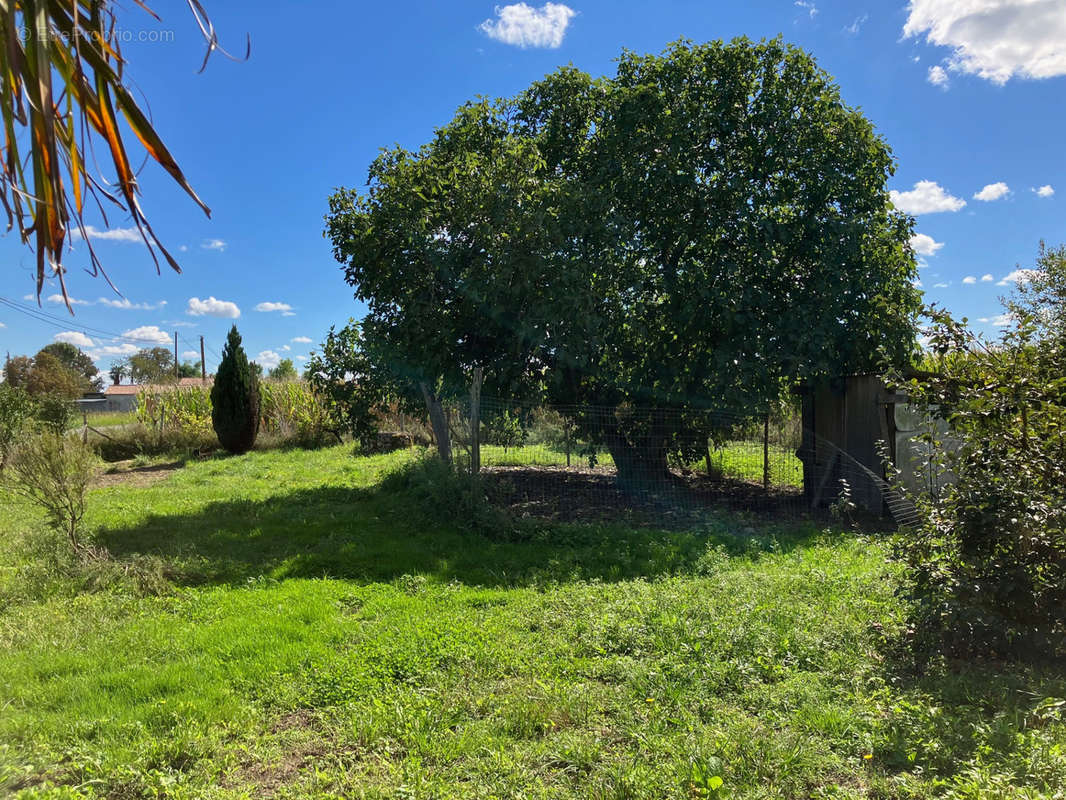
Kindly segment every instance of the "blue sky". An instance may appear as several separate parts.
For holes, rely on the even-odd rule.
[[[204,47],[183,3],[157,1],[158,24],[131,4],[119,13],[131,79],[150,101],[154,121],[213,215],[210,220],[152,163],[141,172],[145,209],[164,243],[179,257],[184,274],[157,273],[143,245],[127,240],[127,219],[95,220],[95,245],[123,298],[83,272],[84,250],[76,246],[67,258],[76,315],[45,299],[42,310],[55,319],[42,322],[0,305],[0,351],[31,354],[57,336],[82,345],[104,367],[135,344],[166,344],[178,330],[181,354],[194,353],[203,334],[212,369],[230,324],[237,322],[250,356],[268,365],[283,357],[303,358],[331,325],[363,314],[322,236],[327,196],[337,186],[362,186],[377,149],[397,143],[417,148],[470,97],[511,95],[559,65],[570,63],[595,75],[609,73],[622,48],[656,53],[681,36],[697,41],[746,35],[755,39],[779,35],[810,52],[839,82],[845,102],[862,109],[895,151],[899,169],[891,184],[898,205],[916,215],[926,297],[972,319],[975,328],[991,333],[1014,270],[1032,265],[1040,238],[1053,245],[1066,241],[1063,212],[1066,201],[1066,0],[923,0],[869,3],[779,0],[739,3],[676,0],[657,3],[589,0],[496,6],[491,2],[427,2],[399,4],[227,0],[207,4],[224,45],[243,53],[245,33],[251,36],[252,56],[240,64],[215,56],[203,74],[197,74]],[[34,254],[11,233],[0,241],[0,256],[7,261],[0,296],[32,308]]]

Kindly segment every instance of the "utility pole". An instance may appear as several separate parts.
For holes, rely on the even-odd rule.
[[[200,339],[201,364],[202,382],[206,384],[206,372],[205,349],[204,337],[201,334]]]
[[[174,373],[175,379],[179,379],[179,372],[178,349],[178,333],[176,330],[174,333]]]

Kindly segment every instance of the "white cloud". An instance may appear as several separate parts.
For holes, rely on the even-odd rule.
[[[6,324],[2,322],[0,322],[0,329],[6,328]]]
[[[862,26],[868,19],[868,15],[865,14],[860,17],[857,17],[851,25],[845,26],[844,31],[850,35],[857,35],[859,32]]]
[[[241,312],[239,308],[234,302],[219,300],[212,296],[204,300],[195,297],[189,298],[186,314],[193,316],[210,316],[224,318],[238,318]]]
[[[951,195],[934,181],[923,180],[915,183],[912,190],[904,192],[894,190],[890,191],[890,198],[895,207],[902,212],[915,215],[943,212],[955,212],[966,206],[966,201]]]
[[[929,235],[919,233],[912,236],[910,240],[910,244],[914,251],[923,256],[931,256],[936,254],[945,244],[937,242]]]
[[[83,333],[76,331],[66,331],[55,334],[54,341],[66,343],[82,348],[92,348],[94,344],[93,340]]]
[[[994,280],[994,276],[991,274],[985,274],[980,278],[981,282],[991,282]]]
[[[934,65],[929,68],[927,75],[927,81],[933,85],[946,89],[949,85],[949,76],[942,66],[938,65]]]
[[[1047,198],[1052,196],[1056,193],[1052,186],[1048,184],[1032,190],[1040,197]]]
[[[190,351],[183,351],[181,355],[183,359],[194,359],[199,360],[200,355],[198,351],[188,350]]]
[[[277,352],[270,350],[264,350],[259,353],[254,360],[257,363],[265,369],[271,369],[275,367],[280,363],[281,357]]]
[[[58,304],[65,304],[63,296],[58,293],[50,295],[46,298],[47,302]],[[71,297],[68,297],[70,304],[76,306],[87,306],[92,305],[93,302]]]
[[[202,249],[221,252],[226,250],[227,244],[224,240],[218,239],[213,239],[205,240],[201,245]]]
[[[128,343],[117,345],[109,345],[96,348],[89,353],[90,356],[95,362],[105,358],[119,358],[131,355],[141,350],[138,346]]]
[[[280,351],[281,350],[286,352],[291,351],[291,346],[289,345],[284,345],[280,347]]]
[[[85,233],[88,238],[94,240],[103,240],[135,243],[144,241],[136,228],[123,228],[107,230],[100,230],[90,225],[85,225]],[[71,238],[78,239],[82,238],[81,231],[74,227]]]
[[[295,343],[311,343],[312,339],[308,337],[304,336],[299,336],[294,338],[290,340]]]
[[[819,12],[815,2],[812,0],[795,0],[794,5],[797,7],[807,10],[810,18],[813,19]]]
[[[1012,323],[1013,319],[1012,315],[1008,313],[1003,313],[993,317],[986,317],[978,318],[979,322],[999,327],[1004,327],[1008,326]]]
[[[903,30],[904,37],[924,36],[928,44],[951,48],[952,52],[947,61],[949,69],[955,72],[975,75],[1001,85],[1013,77],[1040,79],[1066,75],[1066,48],[1061,44],[1066,38],[1066,11],[1061,0],[910,0],[908,19]]]
[[[162,330],[157,326],[154,325],[150,326],[143,326],[123,332],[121,338],[149,344],[156,344],[161,345],[171,343],[172,339],[170,334]]]
[[[261,302],[255,306],[255,311],[260,312],[273,312],[277,311],[286,312],[291,311],[291,305],[281,302]]]
[[[166,305],[166,301],[161,301],[157,304],[141,303],[132,303],[128,298],[112,299],[102,297],[97,299],[100,304],[119,309],[130,310],[156,310]]]
[[[991,202],[999,199],[1009,194],[1010,190],[1008,186],[1005,182],[997,182],[985,186],[978,192],[974,195],[974,199],[985,202]]]
[[[965,285],[973,285],[977,283],[978,279],[974,276],[967,276],[963,278],[962,283]]]
[[[308,360],[308,356],[304,355],[299,355],[295,356],[296,361],[297,360],[304,361]]]
[[[940,289],[947,288],[951,285],[950,282],[939,282],[934,284],[933,288],[938,288]]]
[[[1017,269],[1004,276],[1001,280],[997,282],[997,286],[1008,286],[1014,284],[1023,284],[1031,282],[1033,270],[1021,269]]]
[[[571,20],[577,12],[564,4],[548,2],[539,9],[534,8],[523,2],[513,4],[495,8],[496,19],[486,19],[477,27],[481,32],[493,39],[507,44],[520,47],[557,48],[561,45]]]
[[[283,311],[282,314],[283,317],[291,317],[296,316],[296,313],[292,311]]]

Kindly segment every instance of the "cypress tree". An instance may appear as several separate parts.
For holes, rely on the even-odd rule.
[[[258,380],[241,345],[241,339],[235,324],[229,333],[211,392],[213,426],[221,446],[228,451],[237,454],[247,452],[254,444],[258,433],[260,404]]]

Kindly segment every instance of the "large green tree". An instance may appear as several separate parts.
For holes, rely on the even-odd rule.
[[[127,367],[131,381],[135,384],[148,384],[165,383],[174,380],[174,359],[172,351],[165,347],[153,347],[142,349],[128,358]]]
[[[907,360],[913,348],[918,303],[911,219],[892,210],[885,184],[895,167],[888,147],[861,113],[845,105],[834,82],[809,55],[778,40],[758,44],[742,39],[701,45],[678,42],[661,55],[622,54],[615,76],[595,80],[572,68],[560,69],[513,99],[468,104],[420,150],[386,150],[371,166],[368,191],[339,190],[331,199],[326,229],[349,282],[370,309],[362,327],[368,354],[391,371],[401,386],[427,385],[439,393],[461,390],[470,367],[485,367],[487,393],[530,395],[538,391],[558,402],[598,405],[617,410],[585,418],[587,432],[609,446],[623,477],[665,473],[667,451],[700,440],[699,410],[761,415],[797,381],[878,369]]]
[[[83,377],[86,383],[86,388],[99,390],[103,388],[98,369],[90,357],[74,345],[64,342],[54,342],[41,349],[39,353],[48,353],[57,358],[62,365],[73,372]]]

